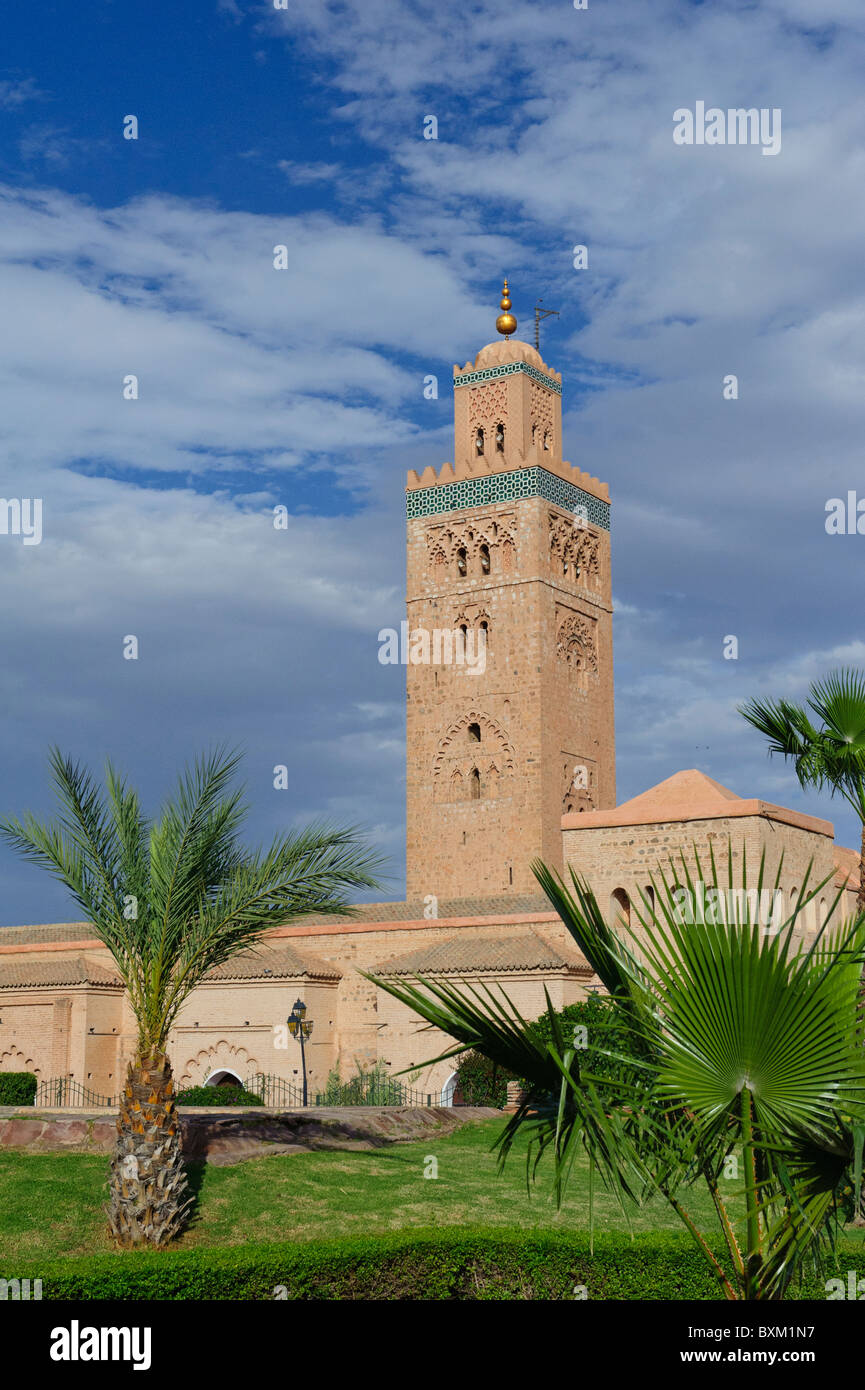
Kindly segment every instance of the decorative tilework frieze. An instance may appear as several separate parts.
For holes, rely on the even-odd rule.
[[[578,507],[584,508],[590,523],[606,530],[610,530],[610,504],[595,497],[586,491],[538,466],[508,472],[481,476],[451,483],[406,491],[406,508],[408,520],[462,509],[537,496],[575,513]]]
[[[475,385],[519,372],[525,373],[533,379],[558,395],[562,395],[562,387],[561,383],[527,363],[519,361],[453,376],[454,388]]]

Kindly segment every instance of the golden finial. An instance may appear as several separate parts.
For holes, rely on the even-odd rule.
[[[505,278],[502,298],[500,304],[502,312],[496,320],[497,331],[507,339],[517,330],[517,320],[510,311],[512,306],[509,294],[507,277]]]

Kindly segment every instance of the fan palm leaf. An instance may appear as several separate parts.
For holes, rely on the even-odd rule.
[[[504,993],[426,979],[410,984],[374,976],[376,983],[457,1042],[440,1055],[451,1057],[470,1047],[527,1078],[533,1090],[499,1139],[500,1162],[504,1162],[518,1133],[528,1134],[532,1176],[543,1153],[552,1151],[556,1192],[560,1198],[580,1146],[623,1205],[658,1191],[670,1202],[701,1249],[728,1297],[780,1297],[806,1262],[830,1247],[839,1189],[855,1157],[852,1121],[865,1122],[865,1053],[858,984],[865,952],[865,917],[832,926],[842,890],[835,895],[807,950],[796,933],[803,912],[825,888],[828,879],[810,886],[810,868],[790,912],[778,913],[782,860],[771,877],[762,858],[751,890],[743,851],[740,887],[735,884],[731,844],[724,875],[711,854],[705,867],[697,854],[658,868],[628,941],[605,921],[590,887],[571,869],[569,883],[538,862],[533,870],[578,948],[609,990],[610,1005],[631,1043],[622,1078],[613,1083],[588,1071],[559,1029],[542,1045]],[[708,1184],[731,1262],[725,1270],[686,1209],[684,1192],[697,1179]],[[735,1146],[745,1167],[745,1212],[738,1230],[722,1190],[722,1169]],[[683,893],[700,906],[695,920],[682,917]],[[776,912],[765,917],[766,892]]]

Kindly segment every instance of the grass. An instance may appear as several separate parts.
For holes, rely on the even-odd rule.
[[[497,1119],[465,1125],[450,1135],[363,1151],[331,1150],[255,1159],[225,1167],[191,1165],[190,1177],[197,1195],[196,1216],[174,1248],[223,1247],[254,1241],[310,1241],[336,1237],[374,1235],[414,1228],[483,1226],[527,1231],[586,1230],[589,1224],[588,1167],[577,1163],[560,1212],[550,1197],[551,1165],[544,1159],[530,1196],[526,1192],[524,1149],[518,1147],[500,1176],[491,1148],[505,1121]],[[102,1209],[106,1198],[107,1157],[86,1155],[5,1151],[0,1151],[0,1253],[8,1260],[111,1252],[114,1248]],[[689,1239],[678,1219],[659,1197],[625,1217],[615,1200],[595,1183],[595,1230],[639,1233],[666,1229]],[[700,1184],[689,1190],[684,1203],[700,1229],[715,1236],[718,1222],[708,1196]],[[727,1184],[735,1212],[741,1211],[741,1179]],[[438,1178],[423,1178],[429,1157],[438,1161]]]
[[[381,1233],[415,1227],[483,1225],[534,1230],[588,1227],[588,1173],[585,1165],[575,1170],[560,1213],[550,1196],[549,1165],[543,1161],[530,1197],[526,1192],[524,1147],[512,1155],[503,1174],[498,1176],[492,1146],[504,1123],[500,1119],[465,1125],[452,1134],[365,1151],[324,1151],[252,1159],[233,1166],[191,1165],[190,1176],[198,1195],[195,1217],[177,1247],[223,1246],[258,1240],[306,1240]],[[6,1257],[87,1254],[113,1249],[102,1208],[106,1195],[107,1157],[91,1155],[0,1151],[0,1248]],[[633,1231],[682,1228],[662,1201],[630,1214]],[[628,1231],[628,1223],[615,1201],[595,1185],[595,1228]],[[700,1189],[694,1189],[692,1207],[699,1222],[715,1223],[711,1205]],[[423,1178],[429,1157],[438,1160],[438,1178]]]

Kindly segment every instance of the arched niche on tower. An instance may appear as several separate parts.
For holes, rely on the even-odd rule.
[[[433,763],[433,786],[435,800],[485,799],[509,794],[508,782],[513,776],[515,764],[514,750],[503,728],[493,717],[478,709],[471,709],[451,725],[440,742]]]

